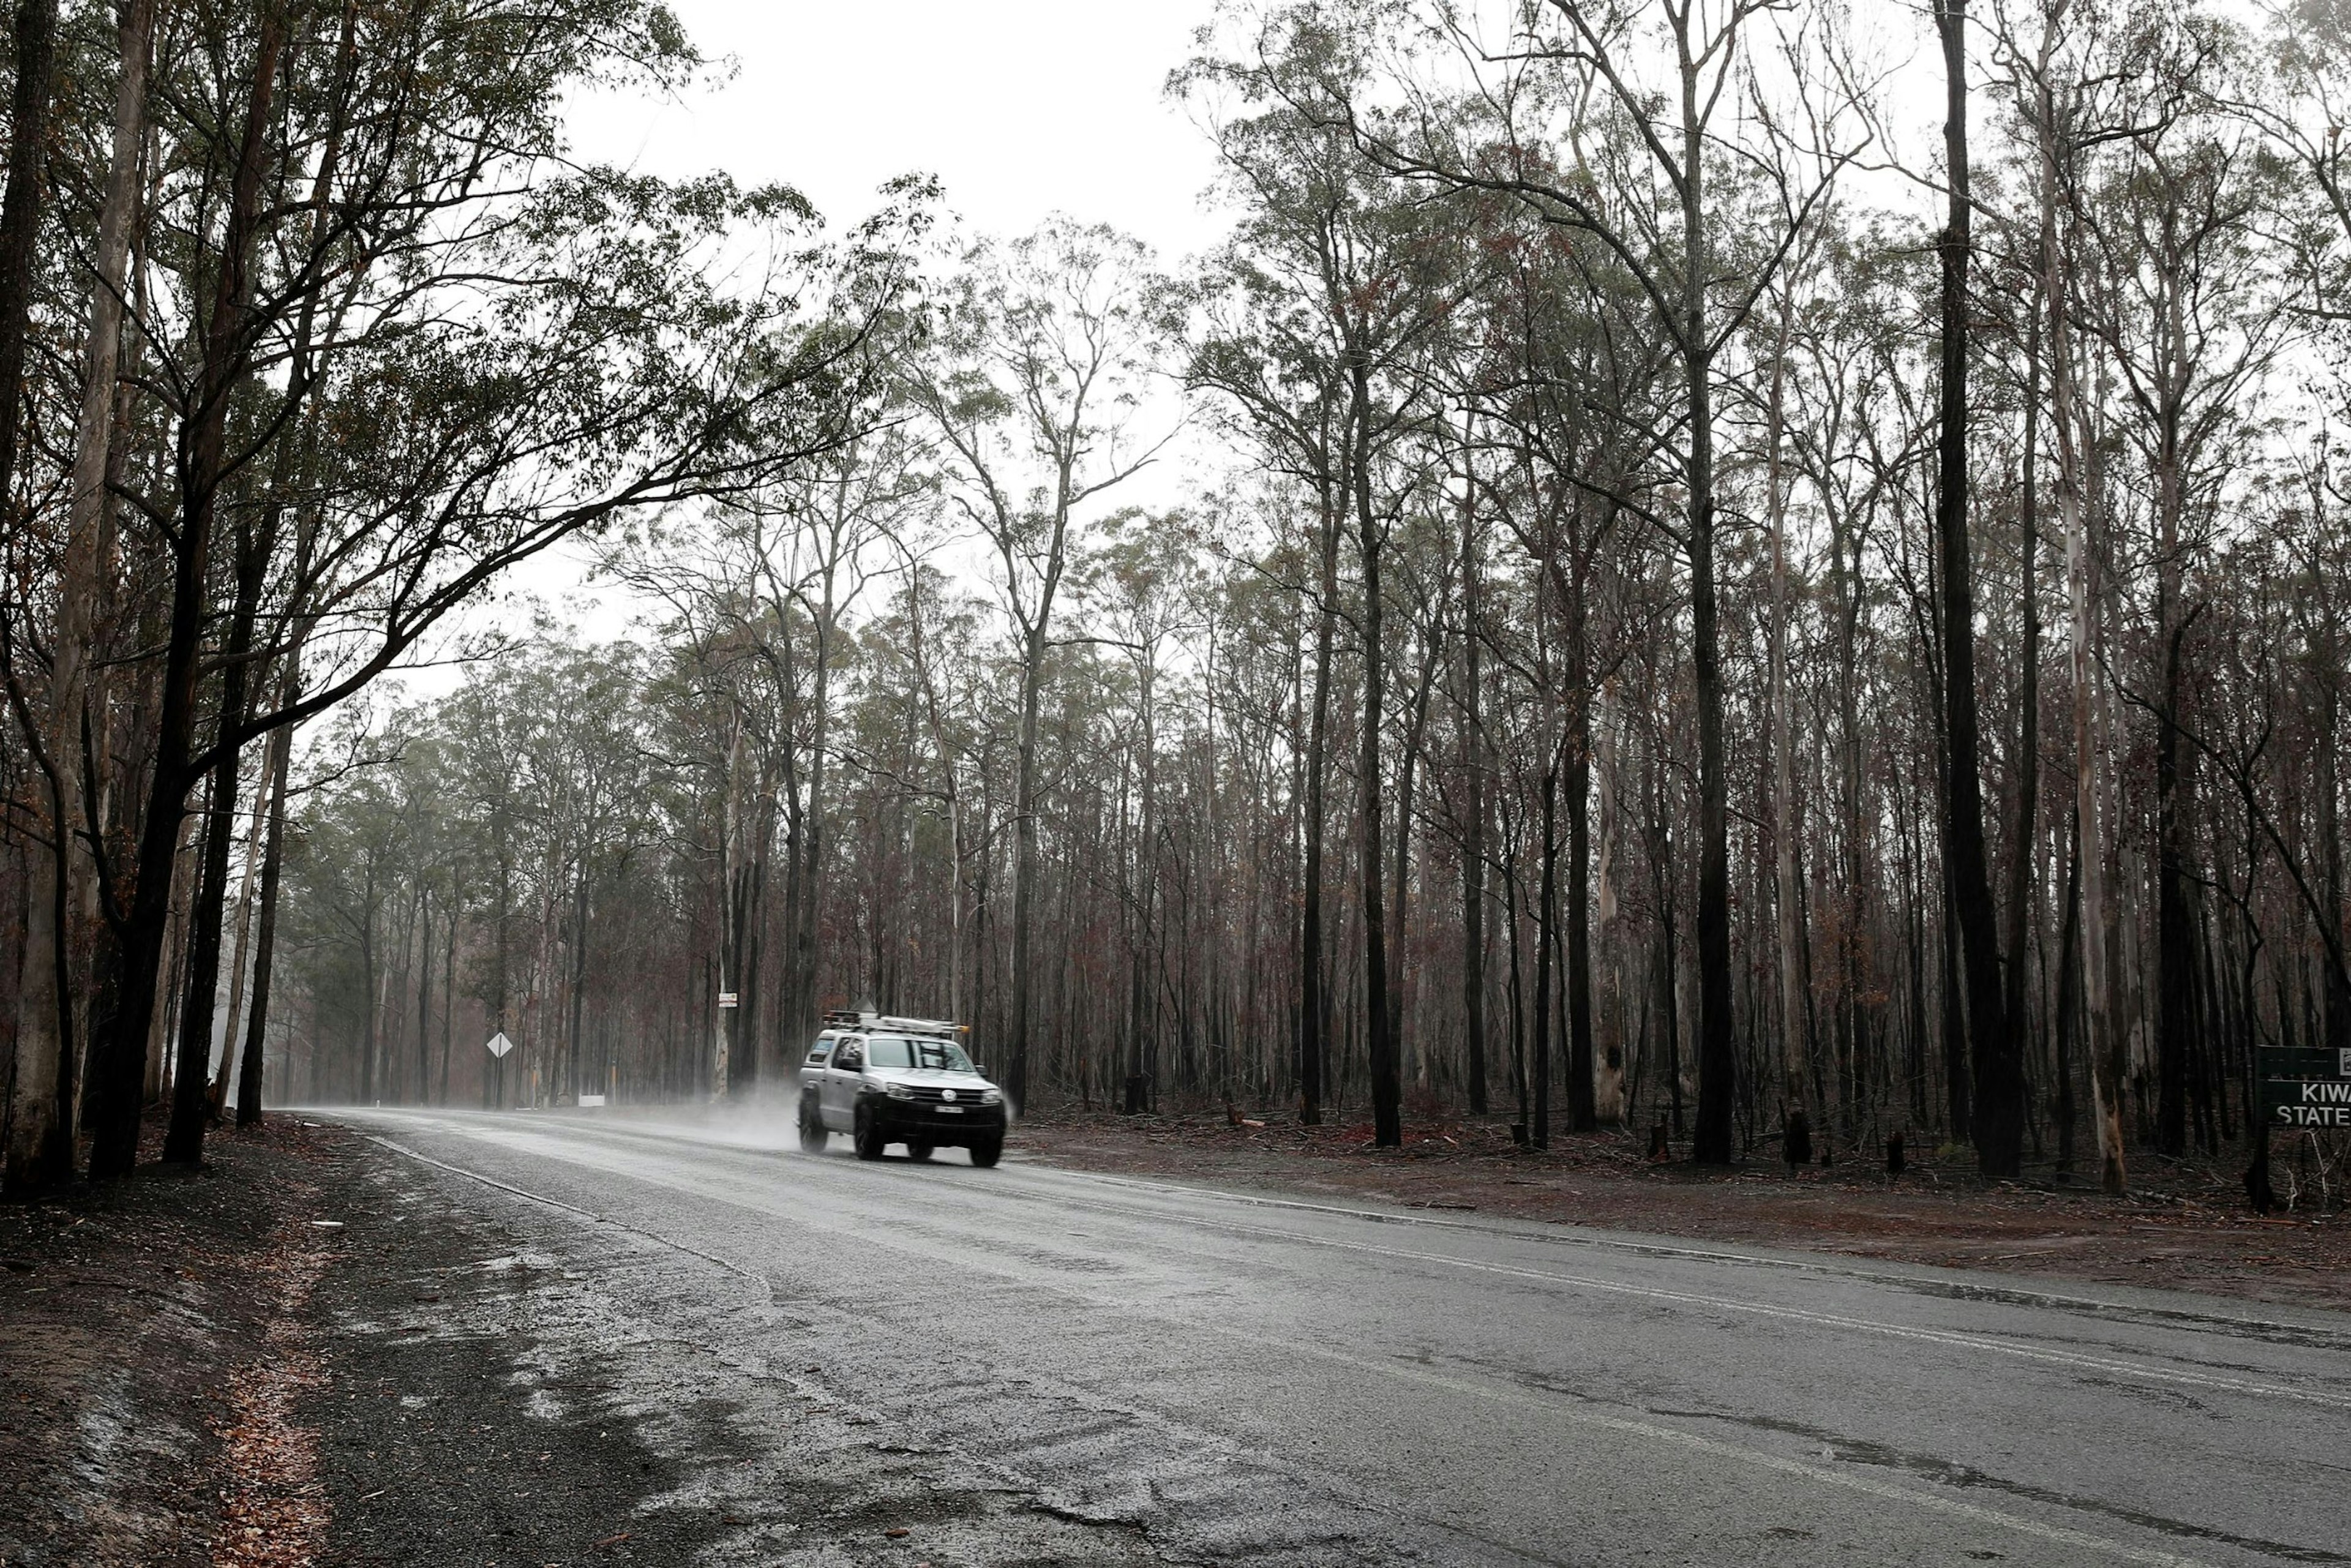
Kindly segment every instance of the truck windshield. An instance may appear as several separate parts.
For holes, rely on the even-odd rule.
[[[869,1066],[885,1068],[923,1068],[961,1072],[975,1071],[969,1058],[959,1046],[941,1040],[880,1037],[869,1039],[867,1059]]]

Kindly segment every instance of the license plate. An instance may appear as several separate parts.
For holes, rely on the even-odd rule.
[[[956,1105],[941,1105],[935,1108],[943,1114],[963,1114],[963,1107]]]

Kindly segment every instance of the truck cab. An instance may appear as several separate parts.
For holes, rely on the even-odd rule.
[[[822,1153],[834,1133],[849,1134],[859,1159],[878,1160],[891,1144],[902,1144],[914,1161],[927,1160],[940,1147],[964,1147],[976,1166],[994,1166],[1000,1157],[1007,1118],[1003,1092],[979,1071],[964,1047],[965,1027],[952,1022],[856,1012],[829,1012],[799,1070],[799,1133],[803,1152]]]

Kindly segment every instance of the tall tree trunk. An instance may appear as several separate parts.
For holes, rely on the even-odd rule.
[[[178,1072],[164,1157],[168,1163],[197,1164],[212,1107],[206,1077],[212,1046],[230,848],[235,841],[235,817],[241,786],[242,731],[248,717],[251,653],[265,574],[275,549],[275,506],[265,508],[262,528],[239,526],[234,607],[225,650],[221,696],[215,728],[219,756],[213,781],[214,821],[209,834],[191,936],[191,983],[180,1036]]]
[[[1733,1124],[1737,1082],[1729,920],[1727,772],[1715,553],[1714,432],[1711,384],[1713,355],[1707,298],[1711,265],[1706,230],[1705,134],[1699,95],[1700,65],[1685,36],[1681,42],[1680,82],[1683,136],[1681,196],[1684,245],[1680,333],[1688,421],[1688,515],[1687,527],[1692,607],[1693,682],[1698,733],[1698,1102],[1692,1153],[1698,1164],[1729,1164],[1735,1156]]]
[[[1582,675],[1571,676],[1571,713],[1563,771],[1569,832],[1564,942],[1564,972],[1567,1031],[1567,1097],[1571,1130],[1586,1133],[1597,1127],[1590,918],[1591,874],[1589,701]]]
[[[1463,973],[1467,1087],[1470,1112],[1479,1116],[1489,1113],[1486,1051],[1485,839],[1488,810],[1485,788],[1479,653],[1479,577],[1471,491],[1465,486],[1462,536],[1462,566],[1464,577],[1464,673],[1462,755],[1468,800],[1461,853],[1463,930]]]
[[[292,727],[281,727],[270,736],[266,770],[271,782],[267,829],[263,854],[258,925],[252,982],[252,995],[238,1078],[236,1125],[249,1127],[261,1120],[266,1034],[271,995]],[[286,685],[289,695],[296,689],[290,677]]]
[[[1331,1003],[1326,967],[1323,899],[1330,706],[1332,689],[1341,521],[1337,502],[1326,480],[1321,497],[1319,589],[1312,693],[1307,755],[1299,984],[1301,997],[1300,1047],[1301,1122],[1308,1126],[1320,1124],[1330,1054]]]
[[[377,913],[376,870],[371,865],[365,887],[366,905],[360,931],[363,1009],[358,1096],[360,1104],[374,1103],[380,1097],[378,1063],[381,998],[379,994],[375,934]]]
[[[737,1093],[737,1060],[742,1042],[739,1032],[740,1001],[744,988],[745,925],[747,915],[747,883],[748,855],[744,800],[745,717],[738,712],[732,715],[719,844],[716,966],[717,996],[715,1001],[710,1090],[713,1100],[726,1100]]]
[[[1782,286],[1770,386],[1767,426],[1766,509],[1770,538],[1771,613],[1770,650],[1770,710],[1772,788],[1775,914],[1780,992],[1781,1092],[1784,1155],[1792,1164],[1810,1155],[1811,1132],[1805,1106],[1807,1066],[1802,1008],[1802,914],[1798,875],[1792,706],[1789,690],[1788,649],[1790,611],[1787,561],[1786,496],[1782,455],[1785,424],[1786,359],[1793,329],[1793,290]]]
[[[1368,1058],[1375,1147],[1401,1146],[1401,1092],[1398,1043],[1395,1035],[1386,919],[1382,882],[1384,868],[1382,746],[1385,664],[1381,557],[1384,545],[1371,497],[1371,399],[1367,351],[1358,347],[1351,367],[1353,485],[1364,580],[1363,629],[1364,697],[1360,725],[1361,850],[1359,869],[1364,942]]]
[[[196,402],[183,428],[180,460],[183,508],[173,549],[173,582],[151,782],[128,917],[123,925],[123,990],[107,1042],[90,1174],[100,1180],[127,1174],[136,1155],[141,1081],[160,993],[174,859],[192,777],[191,769],[212,532],[225,466],[227,405],[249,354],[246,323],[250,252],[259,217],[265,145],[282,39],[282,17],[276,8],[264,6],[256,43],[250,95],[225,228],[215,298],[204,337],[204,362]],[[196,1117],[193,1149],[201,1153],[201,1092],[191,1108]],[[190,1137],[174,1138],[174,1153],[192,1159]]]
[[[2187,837],[2189,830],[2178,722],[2185,622],[2173,619],[2170,591],[2158,591],[2158,617],[2166,625],[2157,749],[2158,974],[2156,1034],[2158,1079],[2157,1148],[2174,1158],[2187,1153],[2189,1075],[2199,1032],[2193,979],[2196,942],[2189,900]]]
[[[797,1061],[807,1051],[818,1030],[816,990],[822,903],[824,790],[831,715],[831,645],[833,633],[833,592],[829,571],[821,612],[817,621],[813,678],[812,727],[803,820],[798,841],[796,917],[789,964],[791,998],[782,1024],[785,1063]]]
[[[1044,660],[1047,653],[1046,619],[1041,613],[1029,628],[1024,645],[1015,809],[1016,859],[1011,962],[1012,1000],[1011,1051],[1005,1084],[1007,1098],[1016,1114],[1027,1103],[1034,988],[1031,963],[1036,912],[1035,883],[1040,873],[1036,820],[1039,726]]]
[[[1554,741],[1546,758],[1541,785],[1540,862],[1536,915],[1537,947],[1533,998],[1534,1019],[1532,1035],[1533,1109],[1529,1140],[1535,1148],[1548,1148],[1554,982],[1553,957],[1558,949],[1556,939],[1557,904],[1556,884],[1557,859],[1556,814],[1560,767],[1559,747]]]
[[[575,884],[571,921],[572,941],[572,968],[569,988],[569,1014],[562,1086],[576,1106],[582,1087],[581,1062],[585,983],[589,964],[589,872],[584,851]]]
[[[440,1052],[438,1083],[434,1103],[445,1107],[449,1103],[449,1088],[455,977],[455,966],[460,908],[454,905],[444,925]],[[666,1066],[668,1056],[665,1040],[663,1063]]]
[[[231,950],[228,1001],[222,1025],[219,1058],[207,1095],[207,1116],[215,1124],[221,1120],[237,1059],[237,1028],[246,1005],[254,922],[254,901],[257,890],[273,783],[272,751],[266,746],[261,774],[253,799],[252,823],[246,832],[246,852],[235,902],[235,938]]]
[[[2105,758],[2096,705],[2100,672],[2095,655],[2094,565],[2081,417],[2077,410],[2065,260],[2056,227],[2061,131],[2048,73],[2054,45],[2054,19],[2046,13],[2036,75],[2043,308],[2047,311],[2051,413],[2058,465],[2059,507],[2064,532],[2069,616],[2068,652],[2075,767],[2074,828],[2079,861],[2079,949],[2084,1040],[2088,1062],[2102,1189],[2118,1196],[2127,1186],[2122,1114],[2124,1041],[2111,1012],[2108,956]]]
[[[16,462],[25,396],[25,354],[44,197],[48,125],[54,85],[57,6],[55,0],[21,0],[15,16],[13,44],[17,69],[12,99],[7,179],[0,201],[0,495],[12,504],[16,490]]]
[[[1618,911],[1615,851],[1618,832],[1616,696],[1613,676],[1599,691],[1598,737],[1595,747],[1597,810],[1597,832],[1593,928],[1589,941],[1604,956],[1604,994],[1594,1001],[1599,1027],[1595,1042],[1595,1115],[1603,1124],[1625,1125],[1629,1118],[1624,1011],[1624,977],[1628,957],[1613,935]]]
[[[2081,1037],[2082,1009],[2080,948],[2081,875],[2083,858],[2078,816],[2069,828],[2070,845],[2057,982],[2057,1018],[2053,1032],[2055,1050],[2055,1091],[2053,1113],[2056,1136],[2055,1173],[2061,1180],[2069,1179],[2074,1169],[2078,1114],[2074,1086],[2074,1045]]]
[[[2342,660],[2339,636],[2331,617],[2325,628],[2319,653],[2319,721],[2315,760],[2318,848],[2326,910],[2339,912],[2345,910],[2346,883],[2340,823],[2338,749],[2340,730]],[[2331,961],[2325,964],[2323,1044],[2330,1051],[2351,1050],[2351,988],[2343,966]]]
[[[2021,1054],[2032,1035],[2027,985],[2035,894],[2033,873],[2038,835],[2040,741],[2040,612],[2038,588],[2041,537],[2037,491],[2042,367],[2042,317],[2036,303],[2028,329],[2021,509],[2021,669],[2016,747],[2015,800],[2011,853],[2003,1025],[2011,1050]]]
[[[432,895],[429,887],[422,891],[420,900],[420,932],[417,945],[418,970],[416,991],[417,1035],[415,1055],[415,1101],[419,1105],[430,1103],[430,1024],[434,958]]]
[[[71,1172],[79,1100],[77,1037],[88,1019],[73,1010],[76,929],[87,930],[95,891],[73,840],[92,826],[82,779],[83,742],[89,712],[92,647],[100,601],[116,385],[155,0],[131,0],[117,26],[120,61],[111,151],[95,248],[90,311],[53,652],[45,747],[57,774],[52,819],[56,847],[45,864],[37,850],[29,861],[29,920],[19,996],[16,1091],[6,1181],[12,1192],[51,1186]],[[19,11],[17,99],[14,130],[36,151],[45,142],[47,85],[31,79],[49,71],[47,45],[28,49],[25,27],[54,26],[55,0],[33,0]],[[14,344],[0,352],[0,387],[7,388],[6,436],[0,444],[0,497],[12,493],[24,323],[21,291],[0,308],[0,329]],[[39,158],[11,150],[9,193],[0,204],[0,246],[13,244],[17,172],[25,175],[27,203],[39,199]]]
[[[14,1081],[8,1103],[5,1180],[10,1192],[33,1192],[54,1186],[69,1176],[72,1161],[73,946],[68,934],[76,811],[68,726],[78,724],[78,703],[68,710],[67,657],[61,615],[46,736],[37,738],[47,779],[47,845],[33,844],[28,854],[25,939],[21,946]],[[22,410],[26,401],[24,365],[43,202],[57,14],[56,0],[23,0],[16,14],[13,42],[16,66],[5,195],[0,195],[0,508],[13,508]]]
[[[1971,252],[1970,189],[1967,132],[1965,0],[1938,0],[1937,14],[1946,71],[1947,224],[1941,237],[1941,377],[1937,498],[1945,721],[1949,737],[1948,792],[1950,900],[1960,942],[1974,1094],[1971,1125],[1981,1171],[1990,1177],[2012,1177],[2020,1172],[2023,1130],[2023,1088],[2021,1058],[2007,1030],[2000,949],[1984,833],[1974,653],[1974,613],[1969,517],[1968,272]]]
[[[2189,1072],[2204,1044],[2195,984],[2199,942],[2194,921],[2191,854],[2193,753],[2180,746],[2184,642],[2197,612],[2184,606],[2181,523],[2186,501],[2182,424],[2190,368],[2179,280],[2166,277],[2160,325],[2164,341],[2156,461],[2158,624],[2161,639],[2160,703],[2156,749],[2158,970],[2157,986],[2158,1148],[2174,1158],[2186,1152]]]

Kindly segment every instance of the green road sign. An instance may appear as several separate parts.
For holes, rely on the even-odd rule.
[[[2298,1048],[2264,1048],[2260,1053],[2262,1112],[2273,1127],[2288,1129],[2351,1128],[2351,1049]]]

